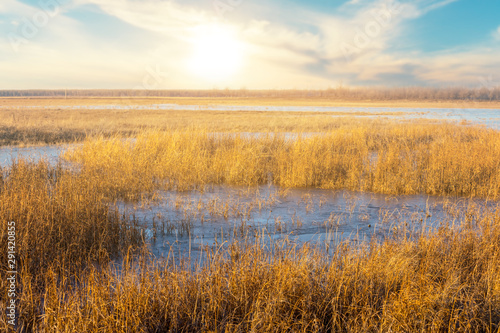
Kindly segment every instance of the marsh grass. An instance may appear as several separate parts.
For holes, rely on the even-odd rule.
[[[126,256],[119,267],[111,265],[91,266],[78,275],[77,288],[67,272],[59,269],[60,263],[47,263],[43,291],[31,287],[32,279],[24,278],[22,307],[33,312],[24,312],[23,319],[32,331],[83,332],[298,332],[472,332],[498,332],[500,320],[500,228],[498,211],[477,211],[471,207],[458,227],[443,226],[430,232],[412,236],[404,231],[381,243],[365,243],[356,247],[344,242],[333,247],[315,246],[295,246],[287,240],[270,242],[264,238],[207,249],[207,262],[195,268],[152,258],[146,252],[136,257]]]
[[[91,101],[81,101],[90,109],[64,110],[55,106],[48,108],[36,104],[33,108],[24,106],[29,101],[24,101],[19,105],[15,104],[6,108],[0,108],[0,146],[54,144],[80,142],[87,138],[102,136],[132,137],[146,130],[156,129],[161,130],[183,130],[194,127],[199,127],[207,129],[213,132],[268,132],[272,131],[285,132],[307,131],[311,132],[320,131],[333,127],[344,126],[348,123],[352,123],[352,119],[347,121],[343,116],[371,116],[398,115],[394,112],[369,113],[356,111],[344,112],[291,112],[227,111],[185,111],[148,109],[140,110],[122,110],[94,109]]]
[[[103,200],[103,196],[94,190],[90,180],[86,180],[59,166],[51,167],[44,161],[34,164],[21,159],[2,172],[0,180],[0,219],[2,223],[0,238],[3,250],[7,249],[7,221],[14,221],[16,229],[16,251],[17,267],[23,284],[28,281],[31,287],[44,283],[45,274],[50,268],[71,273],[79,272],[89,264],[104,263],[119,256],[131,246],[137,247],[140,243],[139,235],[132,220],[127,219]],[[0,253],[2,274],[7,271],[7,250]]]
[[[121,136],[90,139],[81,147],[67,153],[66,159],[78,164],[73,170],[51,165],[44,161],[35,164],[20,160],[0,172],[0,245],[0,295],[6,295],[6,221],[15,221],[18,268],[19,331],[32,332],[418,332],[498,332],[500,328],[500,210],[470,204],[466,209],[450,204],[444,208],[451,218],[435,229],[408,230],[406,215],[381,211],[380,219],[386,223],[401,220],[383,241],[331,243],[299,246],[290,240],[274,241],[259,233],[235,241],[204,248],[206,260],[193,267],[193,263],[172,260],[168,252],[165,258],[154,258],[143,245],[143,239],[135,220],[116,208],[117,200],[136,202],[154,198],[160,190],[205,190],[213,185],[253,185],[270,183],[281,186],[280,195],[286,195],[286,188],[297,187],[343,188],[394,194],[418,193],[497,198],[499,189],[500,133],[482,128],[438,123],[367,121],[346,121],[319,134],[299,133],[295,136],[277,133],[258,134],[216,133],[203,127],[170,131],[157,130],[141,133],[133,140],[124,140]],[[279,196],[253,199],[247,206],[235,199],[217,198],[204,203],[186,200],[170,203],[187,217],[201,218],[191,213],[202,211],[216,218],[237,217],[274,204]],[[301,198],[300,207],[312,213],[321,203],[306,195]],[[346,197],[345,217],[357,208],[356,197]],[[276,216],[275,228],[286,228],[286,221]],[[332,215],[327,224],[337,225],[344,218]],[[0,327],[8,331],[5,316],[0,316]],[[297,225],[302,222],[294,216],[291,223]],[[0,302],[3,309],[6,298],[2,296]]]
[[[67,153],[65,158],[82,166],[82,172],[89,178],[99,177],[102,181],[97,185],[111,198],[121,198],[132,199],[142,193],[153,192],[158,189],[177,190],[199,189],[213,184],[244,185],[274,184],[284,188],[311,187],[330,189],[344,189],[392,194],[418,194],[496,198],[500,193],[500,132],[489,129],[443,123],[432,124],[415,122],[403,123],[380,121],[372,121],[343,126],[320,133],[298,133],[294,135],[275,133],[246,134],[236,133],[214,133],[200,129],[176,131],[148,131],[138,135],[134,141],[123,140],[118,137],[110,139],[104,138],[86,141],[83,146]]]

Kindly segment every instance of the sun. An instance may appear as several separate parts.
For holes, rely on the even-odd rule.
[[[218,25],[209,25],[196,28],[192,41],[193,51],[191,58],[188,61],[188,69],[195,75],[206,80],[213,81],[218,81],[230,78],[236,74],[241,67],[243,57],[242,44],[236,37],[236,33],[231,28]]]

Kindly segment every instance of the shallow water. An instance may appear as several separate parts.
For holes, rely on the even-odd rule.
[[[344,190],[294,189],[284,191],[274,186],[262,186],[250,188],[241,188],[222,186],[216,186],[202,193],[196,191],[179,193],[171,192],[163,193],[163,200],[145,208],[123,203],[118,206],[136,219],[143,230],[144,237],[151,245],[153,252],[156,256],[193,259],[200,262],[204,261],[206,249],[216,250],[218,246],[223,246],[236,241],[243,242],[256,239],[267,239],[268,242],[286,239],[290,244],[300,246],[306,243],[324,246],[334,246],[344,241],[355,243],[373,240],[377,241],[404,234],[410,236],[439,227],[444,224],[459,223],[468,206],[473,205],[484,207],[494,204],[482,201],[459,198],[446,198],[417,195],[405,196],[395,196],[367,193],[358,193]]]
[[[0,167],[6,167],[11,165],[15,161],[21,158],[26,159],[33,162],[37,162],[42,159],[46,160],[49,164],[54,165],[58,163],[59,157],[65,150],[80,146],[76,144],[71,145],[57,145],[45,146],[23,147],[22,148],[16,147],[4,147],[0,148]]]

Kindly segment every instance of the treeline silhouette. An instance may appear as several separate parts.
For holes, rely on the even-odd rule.
[[[412,87],[384,88],[356,88],[340,87],[321,90],[307,90],[285,89],[264,90],[232,89],[188,90],[140,90],[108,89],[31,90],[0,90],[0,97],[226,97],[249,98],[327,98],[347,100],[465,100],[500,101],[500,86],[495,87],[467,88],[460,87],[446,88]]]

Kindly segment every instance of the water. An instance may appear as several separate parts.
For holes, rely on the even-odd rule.
[[[41,160],[41,159],[45,159],[49,164],[54,165],[59,161],[59,157],[61,153],[69,149],[79,146],[80,145],[58,145],[46,146],[24,147],[21,148],[17,147],[6,147],[0,148],[0,167],[6,167],[11,165],[15,161],[21,158],[26,159],[35,163]]]
[[[160,202],[150,206],[142,207],[121,203],[119,208],[135,218],[143,230],[144,238],[151,243],[151,248],[156,256],[189,258],[200,262],[204,260],[204,253],[207,248],[212,249],[238,241],[243,242],[257,238],[272,241],[287,239],[290,244],[301,246],[306,243],[333,247],[340,242],[346,241],[357,244],[372,240],[378,241],[404,234],[410,236],[434,229],[445,224],[459,224],[467,208],[471,205],[486,207],[495,204],[471,199],[434,197],[420,195],[400,196],[366,193],[358,193],[344,190],[294,189],[285,190],[272,186],[264,186],[245,188],[222,186],[216,186],[202,193],[196,191],[179,193],[173,192],[163,193],[163,198]]]

